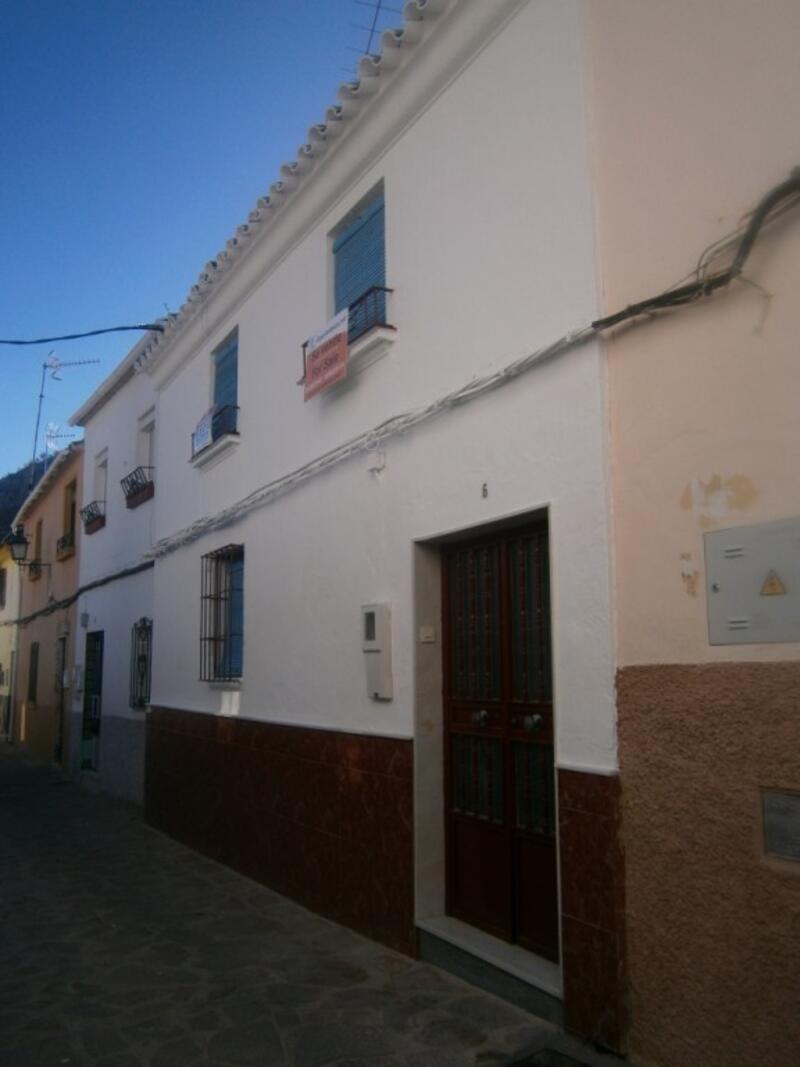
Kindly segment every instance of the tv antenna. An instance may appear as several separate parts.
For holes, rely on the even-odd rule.
[[[48,371],[54,380],[61,381],[58,373],[62,368],[100,363],[99,359],[61,362],[51,349],[51,351],[42,365],[42,373],[36,420],[28,490],[32,490],[35,482],[36,461],[41,414],[45,392],[46,378]]]
[[[385,13],[403,14],[400,8],[388,5],[384,0],[352,0],[359,6],[369,8],[372,12],[372,17],[366,20],[371,24],[367,25],[360,23],[349,23],[349,27],[368,33],[366,48],[356,48],[348,45],[348,51],[354,52],[361,56],[377,54],[373,46],[379,34],[385,29],[387,25],[379,26],[380,16]],[[349,68],[341,68],[353,77],[357,76],[357,71]]]

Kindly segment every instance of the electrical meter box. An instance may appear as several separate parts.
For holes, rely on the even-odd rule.
[[[362,647],[364,655],[368,696],[374,700],[388,701],[393,698],[392,664],[391,655],[391,612],[388,604],[371,604],[362,606]]]
[[[800,519],[790,519],[753,526],[721,530],[707,533],[704,538],[709,637],[710,645],[785,642],[800,641]]]

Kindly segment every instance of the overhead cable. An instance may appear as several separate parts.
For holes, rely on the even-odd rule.
[[[164,332],[164,324],[156,323],[143,323],[132,325],[125,325],[98,329],[82,332],[50,337],[31,339],[0,339],[0,345],[27,346],[73,340],[117,332],[132,331],[147,331]]]

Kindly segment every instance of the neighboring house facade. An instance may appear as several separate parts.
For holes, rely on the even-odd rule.
[[[80,564],[79,635],[75,652],[84,683],[72,707],[73,729],[72,771],[87,783],[141,805],[143,798],[145,710],[149,702],[153,619],[152,563],[141,564],[151,545],[156,489],[155,454],[156,416],[154,391],[150,377],[133,373],[139,350],[137,346],[70,420],[84,429],[85,473],[82,506],[83,549]]]
[[[24,502],[14,520],[14,529],[22,528],[29,543],[25,565],[20,568],[21,593],[19,599],[16,676],[15,680],[12,736],[34,759],[67,767],[70,742],[70,704],[75,686],[74,649],[76,626],[75,600],[78,586],[78,562],[81,537],[78,512],[82,489],[83,444],[75,443],[58,454]]]
[[[702,278],[731,262],[745,223],[764,195],[795,173],[794,191],[775,205],[784,214],[759,231],[740,280],[711,298],[608,334],[608,353],[616,588],[618,721],[622,790],[632,1057],[669,1067],[796,1064],[800,1047],[800,481],[797,474],[800,380],[796,307],[800,276],[799,83],[796,47],[800,34],[800,7],[790,0],[750,4],[598,0],[585,5],[594,137],[594,182],[605,314],[662,291],[695,269],[702,252],[735,231],[737,241],[703,269]]]
[[[598,312],[578,3],[407,3],[404,30],[383,35],[383,59],[362,61],[359,86],[350,86],[225,251],[206,270],[188,302],[137,360],[157,388],[159,490],[154,511],[154,662],[146,757],[146,815],[153,824],[304,903],[406,952],[475,952],[525,980],[530,1005],[608,1044],[619,1045],[621,933],[598,960],[592,926],[573,913],[598,876],[581,843],[595,828],[580,799],[589,793],[617,811],[604,367],[598,344],[588,341],[526,373],[503,368],[591,320]],[[346,380],[317,395],[319,366],[313,346],[304,344],[349,307],[350,352]]]
[[[20,578],[20,570],[12,559],[10,550],[4,539],[0,544],[0,740],[10,741],[13,737],[13,696],[17,657],[17,629],[16,620],[19,614]]]

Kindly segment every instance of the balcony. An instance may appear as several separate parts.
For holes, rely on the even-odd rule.
[[[37,559],[32,561],[27,565],[29,580],[32,581],[38,581],[42,576],[44,568],[42,562]]]
[[[63,561],[74,555],[75,551],[75,530],[71,529],[58,539],[56,545],[56,561]]]
[[[190,461],[197,467],[202,467],[216,460],[239,443],[238,417],[239,407],[233,404],[213,408],[201,419],[191,437],[191,448]]]
[[[105,526],[106,522],[105,505],[105,501],[95,500],[86,505],[80,512],[81,518],[84,524],[84,530],[85,534],[89,535],[93,534]]]
[[[348,373],[358,373],[387,353],[395,340],[396,328],[387,321],[389,297],[394,291],[384,286],[374,286],[367,290],[348,307]],[[297,384],[305,384],[308,340],[302,345],[303,373]]]
[[[387,297],[394,291],[383,286],[373,286],[349,305],[349,319],[348,342],[351,347],[362,337],[376,328],[395,329],[387,323]]]
[[[120,481],[125,498],[127,509],[134,509],[154,496],[155,488],[153,477],[154,468],[141,466],[136,468]]]

